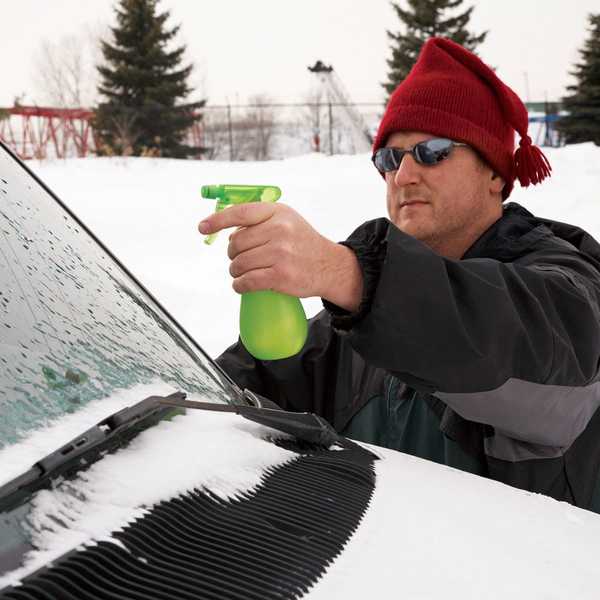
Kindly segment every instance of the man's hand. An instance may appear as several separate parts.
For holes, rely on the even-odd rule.
[[[268,289],[299,297],[320,296],[348,310],[357,310],[362,294],[362,275],[356,258],[351,250],[329,240],[320,234],[294,210],[285,204],[263,203],[251,203],[230,207],[218,213],[213,214],[199,224],[199,231],[204,234],[214,233],[230,227],[239,227],[229,238],[228,255],[231,260],[230,273],[234,279],[232,288],[239,293]]]

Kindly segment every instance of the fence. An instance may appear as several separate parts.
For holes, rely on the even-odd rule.
[[[257,160],[278,159],[310,152],[324,152],[328,154],[343,154],[369,151],[370,144],[369,137],[373,137],[384,107],[382,103],[363,103],[350,105],[335,103],[263,103],[258,104],[207,106],[203,109],[202,139],[205,149],[204,158],[219,160]],[[367,131],[362,131],[359,124],[353,122],[349,115],[348,106],[359,110],[368,126]]]
[[[202,110],[202,119],[187,133],[187,143],[207,149],[200,158],[218,160],[260,160],[277,159],[316,151],[331,154],[364,152],[369,150],[368,136],[374,134],[384,107],[382,103],[366,103],[350,105],[338,103],[267,103],[216,105],[205,106]],[[24,159],[81,157],[94,154],[97,144],[91,124],[93,112],[88,110],[39,107],[14,107],[0,110],[0,139]],[[349,106],[359,110],[368,126],[368,131],[361,131],[359,125],[351,120]]]

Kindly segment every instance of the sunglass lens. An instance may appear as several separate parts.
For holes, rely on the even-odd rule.
[[[427,165],[434,165],[445,159],[449,154],[452,148],[452,141],[447,139],[433,139],[416,145],[415,148],[415,152],[419,161]]]
[[[375,167],[381,172],[387,172],[395,170],[399,167],[401,156],[397,149],[391,148],[383,148],[378,150],[375,156]]]

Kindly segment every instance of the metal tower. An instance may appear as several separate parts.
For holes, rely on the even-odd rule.
[[[327,99],[327,103],[331,106],[339,106],[342,110],[343,118],[347,127],[351,133],[354,149],[357,153],[370,151],[373,141],[367,125],[362,115],[351,102],[348,94],[342,82],[335,72],[332,66],[325,65],[322,61],[318,60],[313,66],[308,68],[317,78],[323,93]]]

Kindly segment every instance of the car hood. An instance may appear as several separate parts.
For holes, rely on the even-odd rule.
[[[484,478],[391,450],[375,449],[381,459],[375,462],[376,487],[367,512],[351,542],[309,596],[313,600],[336,598],[385,598],[397,595],[408,598],[455,599],[478,598],[505,600],[509,598],[597,599],[600,582],[600,569],[597,558],[600,551],[600,516],[545,496],[524,491]]]
[[[576,589],[578,598],[596,598],[600,572],[596,564],[600,549],[600,516],[570,505],[397,452],[369,447],[379,458],[374,461],[375,485],[362,517],[356,519],[352,534],[305,596],[312,598],[345,598],[389,597],[391,591],[401,589],[406,597],[439,598],[489,597],[567,597]],[[125,448],[100,460],[76,478],[34,495],[28,520],[37,550],[30,553],[23,567],[0,578],[0,589],[19,580],[75,548],[81,550],[102,543],[124,546],[116,533],[151,513],[156,504],[185,496],[192,490],[202,489],[231,506],[239,499],[250,502],[270,474],[306,454],[300,448],[292,450],[272,441],[290,439],[280,433],[231,414],[192,410],[143,432]],[[311,497],[317,495],[308,479],[303,485]],[[343,453],[335,447],[326,452],[333,456]],[[329,502],[336,499],[330,490]]]

